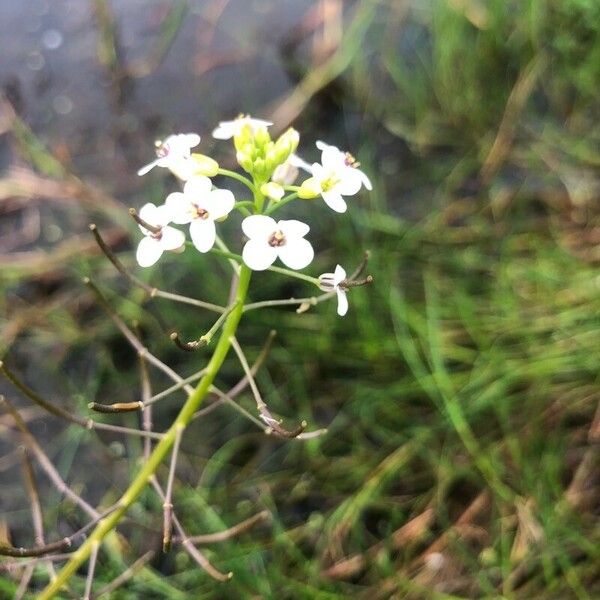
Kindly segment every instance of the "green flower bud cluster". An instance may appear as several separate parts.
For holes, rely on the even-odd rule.
[[[253,128],[249,125],[244,125],[234,137],[234,143],[236,150],[236,157],[238,162],[243,169],[254,177],[255,181],[262,182],[268,182],[276,168],[285,162],[296,149],[299,142],[299,133],[291,127],[281,135],[277,140],[273,141],[266,127],[262,126]]]

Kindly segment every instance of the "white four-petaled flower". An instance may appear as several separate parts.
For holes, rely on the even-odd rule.
[[[242,115],[233,120],[220,122],[219,123],[218,127],[213,130],[212,135],[215,139],[225,140],[230,139],[239,133],[244,126],[249,126],[253,132],[260,127],[268,127],[272,125],[272,122],[264,120],[252,118],[249,116]]]
[[[317,141],[316,145],[322,152],[321,163],[313,163],[310,169],[312,177],[302,185],[313,191],[316,195],[320,194],[327,205],[336,212],[343,213],[348,209],[343,196],[351,196],[356,194],[364,184],[367,190],[372,190],[371,182],[365,173],[360,170],[353,156],[321,141]]]
[[[178,224],[190,224],[190,236],[195,247],[202,253],[208,252],[214,245],[216,238],[215,220],[225,217],[233,208],[235,201],[233,194],[228,190],[212,190],[211,180],[204,176],[195,176],[187,181],[182,192],[171,193],[166,199],[165,206],[172,222]]]
[[[192,133],[185,134],[176,134],[168,136],[164,141],[160,141],[156,143],[156,151],[157,159],[138,170],[138,175],[142,176],[150,171],[156,166],[168,168],[176,175],[186,180],[193,166],[190,160],[191,154],[191,149],[197,146],[200,142],[201,138],[198,134]]]
[[[139,243],[136,254],[136,258],[139,265],[143,267],[148,267],[154,265],[159,259],[165,250],[176,250],[182,247],[185,242],[185,235],[180,231],[167,225],[171,220],[168,211],[165,206],[158,207],[151,203],[148,203],[139,210],[139,217],[146,223],[154,228],[154,230],[150,230],[140,225],[140,228],[145,237]]]
[[[284,220],[276,221],[267,215],[253,215],[244,219],[242,223],[243,232],[249,239],[243,249],[243,260],[251,269],[259,271],[267,269],[278,257],[289,268],[297,270],[304,268],[311,262],[314,256],[314,251],[311,245],[304,237],[309,231],[309,226],[297,220]]]
[[[346,280],[346,271],[338,264],[335,269],[334,273],[324,273],[319,276],[319,287],[324,291],[329,292],[336,291],[338,303],[337,309],[338,316],[344,316],[348,310],[348,302],[346,292],[346,290],[340,287],[341,283]]]

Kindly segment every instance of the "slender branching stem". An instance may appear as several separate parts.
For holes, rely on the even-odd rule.
[[[214,312],[224,312],[224,307],[192,298],[164,291],[149,285],[129,272],[106,243],[100,234],[96,225],[92,223],[89,227],[98,245],[104,254],[120,273],[133,284],[146,291],[151,298],[158,297],[176,302],[188,304]]]
[[[35,545],[39,547],[45,546],[45,538],[43,524],[43,517],[39,494],[31,460],[27,449],[23,447],[22,456],[22,462],[25,484],[29,498],[32,517]],[[46,564],[48,575],[51,580],[56,577],[56,572],[51,561],[47,561]]]
[[[230,254],[232,254],[230,250],[222,238],[217,234],[215,238],[215,242],[219,249],[223,252]],[[231,258],[229,261],[232,269],[236,276],[239,276],[239,260]]]
[[[183,380],[176,372],[152,354],[147,349],[133,332],[115,312],[99,289],[87,276],[83,281],[93,292],[98,302],[104,309],[121,332],[140,356],[145,357],[146,361],[162,371],[174,381],[179,383]],[[187,384],[184,388],[188,393],[193,393],[193,388]]]
[[[199,337],[197,340],[193,340],[189,342],[183,342],[179,337],[178,332],[173,332],[170,336],[171,340],[180,348],[186,351],[194,351],[202,347],[210,344],[214,335],[220,328],[231,311],[235,308],[235,304],[231,304],[226,310],[215,322],[207,332]]]
[[[150,550],[139,558],[129,567],[118,576],[111,582],[103,587],[95,594],[94,598],[100,598],[111,593],[120,587],[130,579],[150,561],[154,557],[155,553],[154,551]]]
[[[276,202],[272,202],[269,206],[265,213],[267,216],[272,214],[284,206],[298,197],[298,192],[294,192],[284,197],[280,200]]]
[[[217,174],[232,178],[243,184],[251,190],[254,195],[255,192],[255,187],[253,183],[247,178],[233,171],[227,169],[219,168],[218,172]]]
[[[99,512],[95,509],[72,490],[62,478],[57,470],[37,442],[17,410],[6,397],[0,395],[0,405],[3,405],[11,415],[20,431],[25,444],[36,457],[40,465],[57,489],[71,500],[92,518],[99,518]]]
[[[237,305],[227,318],[220,339],[206,368],[206,373],[192,392],[173,423],[152,451],[127,489],[122,495],[114,512],[99,521],[97,525],[83,545],[77,550],[58,574],[56,580],[50,583],[38,596],[38,600],[48,600],[55,596],[76,571],[89,557],[95,543],[99,543],[110,532],[117,526],[130,506],[140,495],[172,447],[179,430],[187,426],[207,394],[231,347],[231,340],[235,333],[243,313],[243,304],[246,297],[252,273],[247,266],[241,267],[236,296]],[[177,530],[178,521],[174,519],[174,524]]]
[[[253,377],[248,363],[241,347],[233,335],[230,342],[247,377],[254,396],[259,414],[261,418],[272,431],[274,433],[285,438],[292,438],[296,437],[303,432],[307,425],[305,420],[295,429],[291,431],[287,430],[281,426],[280,421],[273,417],[261,396]]]
[[[78,417],[59,407],[45,399],[19,379],[13,371],[9,370],[5,363],[0,360],[0,370],[11,383],[27,397],[36,404],[55,416],[89,430],[102,430],[131,435],[161,439],[162,434],[153,432],[143,432],[139,430],[115,425],[98,422],[91,419],[86,419]]]
[[[271,514],[268,510],[264,510],[230,528],[215,533],[198,535],[189,537],[189,541],[195,544],[206,544],[222,542],[230,539],[250,529],[259,523],[267,521],[271,518]],[[177,538],[173,541],[179,541]]]
[[[173,486],[178,456],[181,439],[184,427],[180,426],[177,430],[171,454],[171,459],[163,507],[163,552],[168,552],[171,546],[172,530],[173,505],[172,500]]]
[[[302,273],[288,269],[274,266],[270,266],[267,270],[281,274],[290,277],[302,280],[312,284],[318,287],[319,283],[318,279]]]
[[[87,574],[85,588],[83,596],[83,600],[90,600],[91,596],[93,582],[96,564],[100,546],[100,542],[95,542],[92,548],[89,561]]]
[[[247,304],[244,307],[244,312],[264,308],[283,306],[293,306],[298,305],[299,307],[308,306],[306,307],[314,306],[322,302],[335,297],[335,292],[327,292],[327,293],[317,296],[301,298],[297,299],[293,298],[263,301]],[[299,312],[305,312],[305,310],[299,310]]]

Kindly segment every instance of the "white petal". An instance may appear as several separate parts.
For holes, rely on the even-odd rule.
[[[193,206],[188,196],[180,192],[175,192],[168,195],[165,201],[165,207],[166,207],[172,222],[179,225],[190,223],[194,217]]]
[[[200,144],[201,138],[202,137],[198,134],[194,133],[189,133],[185,134],[181,134],[185,140],[186,145],[190,148],[193,148]]]
[[[333,277],[334,281],[334,285],[339,285],[339,283],[346,279],[347,275],[345,270],[338,264],[334,272]]]
[[[155,264],[159,259],[163,253],[163,249],[160,243],[152,237],[144,237],[139,244],[136,253],[136,260],[141,267],[149,267]]]
[[[330,147],[330,145],[320,140],[319,140],[317,141],[316,142],[316,146],[318,149],[322,151],[329,147]]]
[[[312,174],[312,169],[310,164],[305,161],[295,154],[291,154],[287,162],[294,167],[302,169]]]
[[[160,242],[161,247],[165,250],[175,250],[181,247],[185,244],[185,234],[181,231],[172,227],[166,226],[162,228]]]
[[[320,182],[329,179],[330,173],[326,170],[324,168],[321,164],[317,163],[313,163],[310,168],[310,172],[312,173],[314,179]]]
[[[338,299],[337,313],[339,316],[343,316],[347,313],[348,309],[348,302],[347,295],[345,291],[338,288],[337,290],[337,301]]]
[[[213,129],[212,136],[217,139],[224,140],[229,139],[235,135],[234,121],[228,121],[224,122],[220,122],[217,128]]]
[[[158,165],[158,160],[156,160],[144,166],[137,171],[137,176],[142,176],[146,174],[150,171],[156,166]]]
[[[184,186],[184,194],[190,197],[190,200],[194,202],[201,200],[205,196],[210,193],[212,186],[211,180],[207,176],[198,175],[189,179]]]
[[[298,270],[308,266],[314,257],[314,251],[310,243],[303,238],[298,238],[291,240],[287,240],[286,244],[277,248],[280,260],[291,269]]]
[[[361,172],[352,167],[345,167],[337,173],[340,179],[339,183],[336,184],[333,189],[340,194],[344,196],[351,196],[356,194],[362,186],[362,181]]]
[[[161,159],[166,162],[163,166],[167,167],[176,177],[183,181],[186,181],[194,176],[196,166],[193,160],[188,156],[183,156],[177,155],[171,156]]]
[[[274,124],[272,122],[260,119],[252,118],[248,118],[244,121],[248,124],[254,129],[255,129],[262,126],[267,127],[268,127]]]
[[[334,146],[327,146],[322,150],[321,163],[326,170],[332,170],[336,171],[344,167],[347,167],[346,162],[346,155]]]
[[[266,240],[251,239],[244,246],[242,255],[245,264],[253,270],[260,271],[264,270],[271,266],[277,257],[278,252],[276,248],[271,247]]]
[[[214,245],[216,237],[216,230],[214,222],[210,220],[196,219],[190,224],[190,236],[195,247],[202,253],[208,252]]]
[[[322,196],[324,201],[330,208],[336,212],[341,213],[346,212],[347,208],[346,203],[340,194],[334,191],[327,192],[322,192]]]
[[[310,227],[306,224],[300,221],[296,220],[280,220],[277,224],[277,229],[281,230],[281,231],[287,239],[300,238],[304,237],[310,230]]]
[[[148,224],[153,226],[160,227],[164,224],[169,223],[168,219],[164,222],[167,215],[166,215],[155,205],[151,203],[146,203],[139,211],[139,217]],[[150,233],[147,229],[139,225],[140,228],[146,236]]]
[[[245,218],[242,222],[242,229],[245,235],[251,239],[255,238],[259,239],[264,238],[265,243],[269,235],[277,230],[277,223],[270,217],[263,215],[253,215]]]
[[[233,208],[235,201],[233,193],[228,190],[213,190],[203,199],[198,202],[198,206],[208,211],[210,220],[214,220],[219,219],[229,214]]]
[[[363,171],[356,169],[360,177],[363,184],[367,190],[372,191],[372,184],[369,178]]]

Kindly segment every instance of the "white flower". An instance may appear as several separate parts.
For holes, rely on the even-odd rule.
[[[323,291],[330,292],[335,291],[337,294],[338,305],[337,312],[339,316],[344,316],[348,310],[348,302],[346,292],[347,291],[339,286],[346,278],[346,271],[338,264],[335,269],[334,273],[324,273],[319,276],[319,286]]]
[[[215,220],[225,217],[232,210],[235,203],[234,195],[228,190],[212,190],[211,180],[204,176],[195,176],[188,180],[184,187],[183,193],[179,192],[172,193],[166,198],[165,205],[171,221],[177,224],[190,224],[190,236],[195,247],[202,253],[208,252],[213,246],[216,238]]]
[[[244,126],[248,125],[253,132],[260,127],[270,127],[273,123],[265,120],[250,118],[252,117],[242,115],[231,121],[220,122],[217,128],[213,129],[212,136],[217,139],[224,140],[232,138],[240,132]]]
[[[253,215],[244,219],[242,223],[243,232],[249,239],[243,250],[243,259],[247,266],[258,271],[267,269],[278,257],[289,268],[297,270],[304,268],[311,262],[314,256],[314,251],[311,245],[304,237],[309,231],[309,226],[297,220],[281,220],[277,222],[270,217],[263,215]]]
[[[343,196],[351,196],[356,194],[363,185],[369,190],[373,188],[367,175],[358,168],[358,164],[352,155],[340,151],[337,147],[328,145],[323,142],[319,141],[315,144],[322,151],[321,164],[315,162],[310,169],[312,177],[303,183],[303,187],[317,195],[321,195],[328,206],[336,212],[343,213],[348,209]]]
[[[145,237],[139,243],[136,254],[136,258],[139,265],[143,267],[148,267],[154,265],[159,259],[165,250],[176,250],[182,247],[185,242],[185,236],[183,232],[169,226],[170,219],[167,209],[163,206],[158,207],[151,203],[147,203],[140,209],[139,214],[140,219],[154,228],[150,230],[140,225],[139,226]]]
[[[152,162],[138,170],[137,174],[141,176],[147,173],[156,166],[168,168],[178,176],[187,174],[192,167],[190,160],[191,154],[191,149],[199,144],[201,139],[199,135],[194,133],[178,134],[169,136],[163,141],[156,142],[156,154],[158,158]]]

